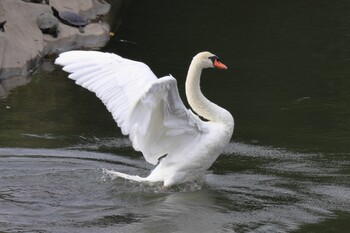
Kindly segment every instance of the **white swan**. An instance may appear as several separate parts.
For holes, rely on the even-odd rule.
[[[125,59],[115,54],[92,51],[71,51],[60,54],[55,63],[64,66],[62,69],[70,73],[69,78],[74,80],[79,85],[95,93],[104,103],[121,129],[124,135],[128,135],[135,150],[142,152],[147,162],[157,166],[147,178],[115,172],[115,175],[123,178],[140,182],[163,182],[164,187],[195,180],[203,175],[208,168],[212,165],[232,136],[234,125],[233,117],[228,111],[211,102],[200,91],[200,78],[202,69],[215,67],[221,69],[228,69],[225,65],[221,63],[218,57],[209,52],[201,52],[194,57],[189,68],[186,83],[186,93],[188,101],[193,110],[208,121],[203,121],[190,110],[185,107],[179,96],[176,79],[170,75],[158,79],[145,63]]]

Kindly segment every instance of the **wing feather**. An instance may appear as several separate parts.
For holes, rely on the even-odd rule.
[[[203,121],[189,110],[185,108],[184,104],[181,100],[178,92],[176,79],[170,76],[158,79],[143,95],[134,107],[130,115],[130,123],[134,126],[130,134],[130,138],[133,143],[134,148],[141,151],[148,162],[153,164],[157,164],[159,158],[164,155],[172,156],[175,151],[186,149],[186,145],[198,142],[203,134],[208,133]]]
[[[148,162],[153,164],[157,164],[159,158],[166,154],[171,155],[180,148],[186,148],[186,145],[193,143],[200,139],[202,135],[206,133],[205,124],[198,117],[185,107],[179,96],[176,79],[171,76],[167,76],[159,79],[155,76],[148,66],[143,63],[123,58],[115,54],[92,51],[71,51],[60,54],[55,63],[63,66],[63,70],[71,73],[68,77],[76,81],[75,83],[95,93],[97,97],[101,99],[111,113],[124,135],[128,135],[135,149],[141,151]]]

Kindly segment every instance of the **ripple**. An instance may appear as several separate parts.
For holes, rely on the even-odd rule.
[[[0,148],[0,209],[0,230],[7,232],[159,232],[165,230],[171,232],[286,232],[298,230],[302,225],[316,223],[336,216],[337,211],[350,211],[349,189],[346,185],[345,163],[327,161],[323,155],[296,153],[282,149],[239,143],[231,143],[225,153],[214,167],[224,163],[227,169],[221,174],[209,171],[203,180],[174,187],[169,190],[163,191],[161,183],[152,185],[127,181],[123,179],[115,179],[110,171],[114,170],[144,176],[148,175],[152,167],[141,158],[131,158],[126,154],[104,153],[92,151],[85,151],[96,146],[111,145],[111,138],[88,140],[89,143],[61,149]],[[248,161],[255,164],[253,168],[236,169],[241,161]],[[336,183],[333,177],[338,177]]]

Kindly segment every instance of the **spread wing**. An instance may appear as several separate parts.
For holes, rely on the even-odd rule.
[[[195,144],[199,142],[202,136],[206,131],[205,123],[189,110],[184,105],[180,98],[176,80],[172,76],[168,76],[158,79],[146,64],[130,60],[121,57],[115,54],[92,51],[71,51],[63,53],[56,59],[55,63],[63,66],[63,70],[70,73],[69,78],[74,80],[79,85],[95,93],[100,98],[112,115],[124,135],[128,135],[132,143],[135,150],[141,151],[148,162],[153,164],[157,164],[159,158],[166,154],[173,155],[177,154],[176,152]]]

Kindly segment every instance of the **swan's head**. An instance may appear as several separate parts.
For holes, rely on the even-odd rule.
[[[222,63],[221,62],[218,56],[215,55],[209,52],[200,52],[193,58],[193,62],[195,62],[203,68],[214,68],[223,69],[227,69],[227,66]]]

